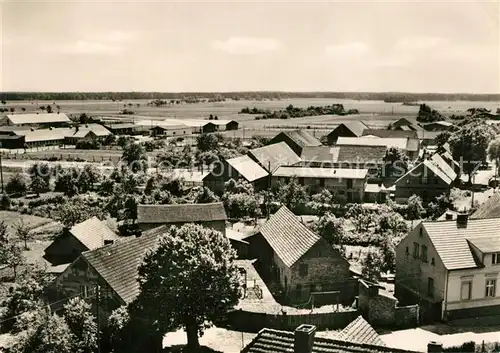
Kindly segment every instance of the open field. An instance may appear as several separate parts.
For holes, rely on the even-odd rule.
[[[206,118],[211,114],[216,115],[221,119],[232,119],[244,122],[253,121],[253,116],[237,114],[243,107],[255,107],[263,109],[275,110],[282,109],[291,104],[297,107],[305,108],[309,106],[322,106],[340,103],[344,105],[345,109],[358,109],[362,115],[367,115],[361,119],[372,120],[382,119],[386,120],[400,116],[416,116],[419,106],[407,106],[400,103],[388,103],[373,100],[359,101],[355,100],[314,98],[308,99],[296,98],[270,101],[234,101],[230,100],[223,102],[170,105],[158,108],[147,106],[148,100],[126,100],[119,102],[93,100],[89,101],[60,101],[54,102],[61,107],[61,112],[69,114],[76,114],[85,113],[93,115],[117,115],[121,110],[126,109],[133,111],[136,115],[154,117],[189,119],[196,118]],[[472,107],[485,107],[494,111],[500,106],[500,102],[435,101],[428,104],[445,115],[458,114]],[[53,101],[16,101],[7,103],[7,107],[14,107],[18,113],[23,107],[28,112],[40,111],[36,107],[44,105],[52,105]],[[285,122],[293,124],[302,119],[290,119]],[[342,121],[350,117],[334,117]],[[328,122],[333,117],[325,117]],[[314,117],[303,118],[309,121]],[[130,116],[124,115],[124,119]],[[266,124],[271,123],[266,120]]]

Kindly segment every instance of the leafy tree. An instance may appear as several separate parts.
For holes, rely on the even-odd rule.
[[[211,190],[206,187],[201,187],[196,194],[195,198],[194,199],[194,203],[200,203],[198,204],[205,203],[210,203],[217,202],[220,200],[219,199]]]
[[[74,353],[94,353],[97,348],[97,336],[98,331],[96,319],[91,313],[91,305],[77,297],[69,300],[67,304],[64,305],[64,310],[63,317],[67,324],[73,336],[72,344]]]
[[[10,110],[10,112],[14,113],[15,112],[15,108],[13,107],[11,107]]]
[[[130,143],[123,147],[122,159],[129,167],[133,173],[140,171],[146,171],[147,167],[147,161],[148,161],[145,149],[142,145],[134,143]]]
[[[3,100],[0,102],[4,105],[5,105],[8,103],[4,100]]]
[[[25,250],[29,250],[27,243],[29,239],[30,240],[33,239],[34,235],[31,231],[29,227],[25,224],[23,219],[21,218],[19,222],[15,226],[15,228],[16,236],[24,242],[24,248]]]
[[[434,199],[434,200],[430,202],[427,208],[427,214],[430,218],[435,219],[439,217],[443,214],[449,209],[453,207],[451,202],[449,198],[446,194],[442,194]]]
[[[109,196],[113,194],[115,182],[110,178],[108,177],[101,182],[101,187],[100,185],[99,192],[100,194],[105,196]]]
[[[380,248],[381,253],[382,257],[382,264],[381,269],[386,272],[395,273],[396,268],[396,256],[395,245],[391,238],[385,238],[382,242]]]
[[[486,162],[487,151],[490,141],[494,138],[495,134],[491,127],[482,120],[472,120],[459,127],[459,129],[451,134],[449,141],[454,159],[461,162],[465,173],[469,176],[469,183],[471,180],[472,174],[480,164]]]
[[[28,174],[33,182],[34,177],[38,177],[42,179],[44,184],[43,189],[49,189],[51,177],[52,177],[53,171],[49,165],[50,164],[44,163],[35,163],[29,168],[28,173]]]
[[[308,202],[309,196],[304,186],[299,184],[297,178],[293,177],[289,181],[288,183],[278,183],[276,188],[276,192],[277,198],[281,204],[285,205],[294,212],[296,212],[300,206],[304,205]]]
[[[0,262],[6,264],[13,272],[14,279],[16,279],[18,272],[18,268],[25,264],[26,259],[20,246],[14,242],[9,242],[0,249]]]
[[[213,151],[214,151],[218,150],[219,146],[223,139],[221,134],[211,134],[203,133],[198,136],[196,140],[196,145],[198,150],[202,152]]]
[[[40,196],[40,193],[46,190],[48,187],[47,183],[44,180],[44,179],[39,176],[35,176],[35,177],[31,179],[30,187],[31,191],[37,194],[37,196]]]
[[[132,333],[129,329],[130,329],[130,316],[126,306],[121,306],[113,311],[109,316],[107,322],[107,334],[109,347],[109,351],[118,353],[125,352],[130,348],[129,343],[129,338]],[[139,334],[137,331],[135,334]]]
[[[180,228],[173,227],[159,240],[159,244],[155,251],[147,253],[139,270],[140,293],[137,299],[132,305],[132,312],[146,319],[151,329],[162,336],[165,332],[175,330],[182,327],[186,330],[189,350],[196,351],[199,347],[198,335],[203,333],[204,329],[210,327],[213,321],[219,319],[237,304],[240,294],[240,278],[238,268],[233,264],[237,254],[231,247],[229,241],[219,232],[205,228],[199,225],[187,224]]]
[[[117,144],[123,149],[124,149],[126,145],[130,143],[131,139],[129,136],[119,136],[117,140]]]
[[[374,221],[373,215],[366,209],[360,204],[352,204],[346,213],[345,218],[349,218],[352,219],[357,231],[366,231],[371,226]]]
[[[383,212],[379,217],[377,224],[377,232],[383,234],[391,231],[392,235],[399,234],[404,234],[408,232],[408,228],[407,224],[402,216],[398,213],[391,210],[391,211],[387,212]]]
[[[253,195],[254,193],[254,186],[245,180],[239,180],[237,181],[233,179],[231,179],[226,182],[225,181],[224,187],[225,193],[235,194],[239,194],[241,193],[249,195]]]
[[[421,219],[422,215],[424,214],[425,210],[422,204],[422,201],[420,197],[416,195],[412,195],[408,200],[407,209],[407,219],[412,220],[416,220]]]
[[[495,161],[495,175],[498,175],[498,171],[500,167],[500,138],[496,138],[490,142],[487,152],[490,159],[490,160]]]
[[[439,150],[443,149],[443,147],[448,141],[451,135],[451,132],[449,131],[446,131],[442,132],[436,137],[435,142],[438,147]]]
[[[387,150],[385,155],[383,159],[384,163],[384,167],[385,177],[400,177],[404,175],[408,169],[408,158],[405,153],[401,150],[397,148],[392,147]]]
[[[4,210],[9,210],[11,206],[11,200],[9,196],[5,193],[3,193],[0,197],[0,208]]]
[[[104,145],[111,145],[115,144],[117,140],[115,135],[114,134],[110,134],[108,135],[107,135],[103,142]]]
[[[16,173],[9,181],[6,185],[5,189],[8,194],[25,194],[28,188],[27,185],[25,178],[22,173]]]
[[[74,225],[82,222],[86,220],[95,216],[100,219],[104,218],[103,212],[103,208],[99,206],[92,206],[87,203],[82,197],[77,197],[67,201],[59,206],[56,210],[56,214],[54,218],[63,224],[66,228],[70,228]]]
[[[362,276],[368,279],[373,281],[377,281],[380,279],[380,275],[382,271],[383,263],[383,256],[378,251],[370,250],[366,255],[362,261]]]
[[[347,234],[345,226],[345,220],[342,218],[336,218],[332,213],[327,213],[321,217],[316,225],[316,232],[322,237],[331,245],[335,248],[339,250],[343,254],[345,254],[345,249],[344,247]]]
[[[174,176],[172,177],[168,177],[163,179],[160,186],[162,190],[167,191],[172,195],[178,197],[180,197],[184,195],[185,186],[183,180],[180,178]]]
[[[254,195],[250,195],[246,193],[241,193],[233,194],[229,193],[229,194],[224,195],[223,199],[225,208],[228,214],[231,219],[242,219],[247,217],[254,218],[260,217],[261,213],[258,200]]]
[[[417,117],[417,121],[426,123],[444,120],[444,117],[436,110],[431,109],[428,105],[424,104],[421,104],[419,110]]]
[[[9,241],[8,228],[5,222],[6,221],[0,221],[0,246],[5,246],[8,242]]]

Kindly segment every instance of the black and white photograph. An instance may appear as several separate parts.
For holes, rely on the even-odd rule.
[[[500,0],[4,0],[0,2],[0,353],[500,353]]]

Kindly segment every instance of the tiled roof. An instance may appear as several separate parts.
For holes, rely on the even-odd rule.
[[[467,239],[473,241],[478,238],[485,237],[499,237],[498,232],[500,228],[500,218],[491,218],[487,219],[469,219],[466,227],[457,227],[457,221],[421,222],[429,237],[445,266],[448,270],[472,268],[480,266],[475,260],[469,245]]]
[[[488,236],[486,237],[480,237],[472,239],[468,239],[468,241],[478,248],[481,252],[486,253],[495,253],[500,251],[500,236]]]
[[[267,176],[268,172],[264,169],[256,162],[246,155],[242,156],[226,160],[228,161],[226,162],[248,181],[251,182],[262,178]]]
[[[431,156],[431,161],[443,171],[451,180],[455,180],[457,177],[457,175],[452,167],[438,154],[435,154]]]
[[[107,128],[99,124],[86,124],[88,125],[83,125],[79,126],[78,131],[75,130],[75,133],[71,136],[76,137],[85,137],[91,130],[96,136],[100,137],[104,137],[110,135],[111,133]]]
[[[328,161],[329,162],[335,162],[338,160],[338,156],[340,151],[340,147],[336,146],[330,147],[332,146],[307,146],[302,149],[301,158],[304,161],[309,162],[313,161],[324,162]]]
[[[93,250],[103,246],[105,240],[111,240],[113,241],[118,239],[118,236],[105,224],[96,217],[93,217],[85,221],[77,224],[68,231],[90,250]]]
[[[403,150],[407,150],[408,140],[407,138],[382,138],[366,136],[361,137],[339,137],[337,141],[337,145],[346,145],[379,146],[383,146],[387,148],[394,147],[399,148]]]
[[[444,182],[449,185],[454,181],[457,175],[451,168],[444,168],[445,170],[441,169],[441,165],[439,165],[435,162],[431,160],[426,159],[411,169],[397,180],[396,180],[395,184],[398,184],[410,175],[416,176],[415,171],[421,168],[426,168],[431,171],[434,175],[438,177]],[[444,163],[447,165],[446,162],[442,161]]]
[[[60,140],[64,140],[65,137],[71,135],[73,130],[69,128],[54,128],[50,129],[46,129],[32,130],[34,131],[28,130],[16,131],[16,135],[25,136],[25,143],[34,142],[38,142]]]
[[[487,199],[471,216],[472,219],[478,219],[489,218],[500,217],[500,193],[495,193]]]
[[[71,121],[66,114],[62,113],[46,113],[42,114],[8,114],[7,116],[13,124],[33,124],[46,123],[44,124],[53,123],[62,123],[60,122],[70,123]]]
[[[279,134],[283,134],[287,136],[293,141],[297,144],[302,147],[311,146],[320,146],[322,145],[320,141],[315,137],[305,130],[297,130],[293,131],[284,131]]]
[[[365,136],[370,135],[382,138],[410,138],[417,139],[418,135],[415,131],[411,130],[401,130],[379,129],[365,129],[362,135]]]
[[[154,205],[137,205],[137,223],[141,224],[148,223],[170,224],[177,223],[184,223],[205,222],[226,220],[227,216],[222,202],[215,203],[195,204]]]
[[[265,328],[259,332],[255,338],[240,353],[294,353],[294,332],[281,331]],[[315,337],[312,352],[315,353],[344,353],[348,352],[355,353],[407,353],[412,351],[369,344],[363,344],[337,339],[331,339]]]
[[[339,338],[343,340],[355,343],[368,344],[380,346],[385,346],[385,344],[382,340],[378,334],[373,328],[362,316],[359,316],[354,320],[339,333]]]
[[[294,151],[284,142],[281,142],[250,150],[248,153],[250,157],[257,161],[262,167],[270,172],[272,172],[281,166],[286,165],[295,165],[301,161],[300,157],[296,155]]]
[[[298,219],[286,206],[282,206],[276,213],[272,215],[268,221],[261,227],[259,231],[269,244],[274,251],[289,268],[298,261],[304,254],[316,244],[321,238]]]
[[[418,138],[421,140],[432,140],[436,139],[436,137],[442,133],[444,132],[440,131],[427,131],[423,129],[419,129],[417,130]]]
[[[405,118],[401,118],[391,123],[391,126],[396,127],[406,126],[410,126],[415,125],[407,119]]]
[[[294,176],[302,178],[317,178],[340,179],[365,179],[367,175],[369,169],[345,169],[323,168],[295,167],[288,167],[284,166],[279,168],[271,174],[276,177],[292,177]]]
[[[113,290],[123,301],[126,305],[134,300],[140,292],[140,288],[138,280],[138,269],[147,250],[151,249],[155,247],[160,235],[167,229],[164,227],[160,227],[143,234],[141,237],[128,240],[118,243],[82,253],[82,255],[86,260],[99,274]]]
[[[353,161],[361,163],[365,162],[374,163],[382,163],[387,149],[385,146],[371,146],[346,145],[342,146],[339,146],[339,150],[338,161],[343,162],[348,162]]]

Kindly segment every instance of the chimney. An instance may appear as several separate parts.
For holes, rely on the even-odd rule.
[[[438,353],[443,352],[443,350],[442,343],[439,343],[434,341],[430,341],[427,346],[427,352],[430,353]]]
[[[457,214],[456,220],[457,226],[457,228],[467,228],[468,218],[468,214],[466,213],[460,213],[462,214]]]
[[[312,353],[314,342],[314,337],[316,330],[316,326],[303,324],[296,328],[294,335],[294,353]]]

